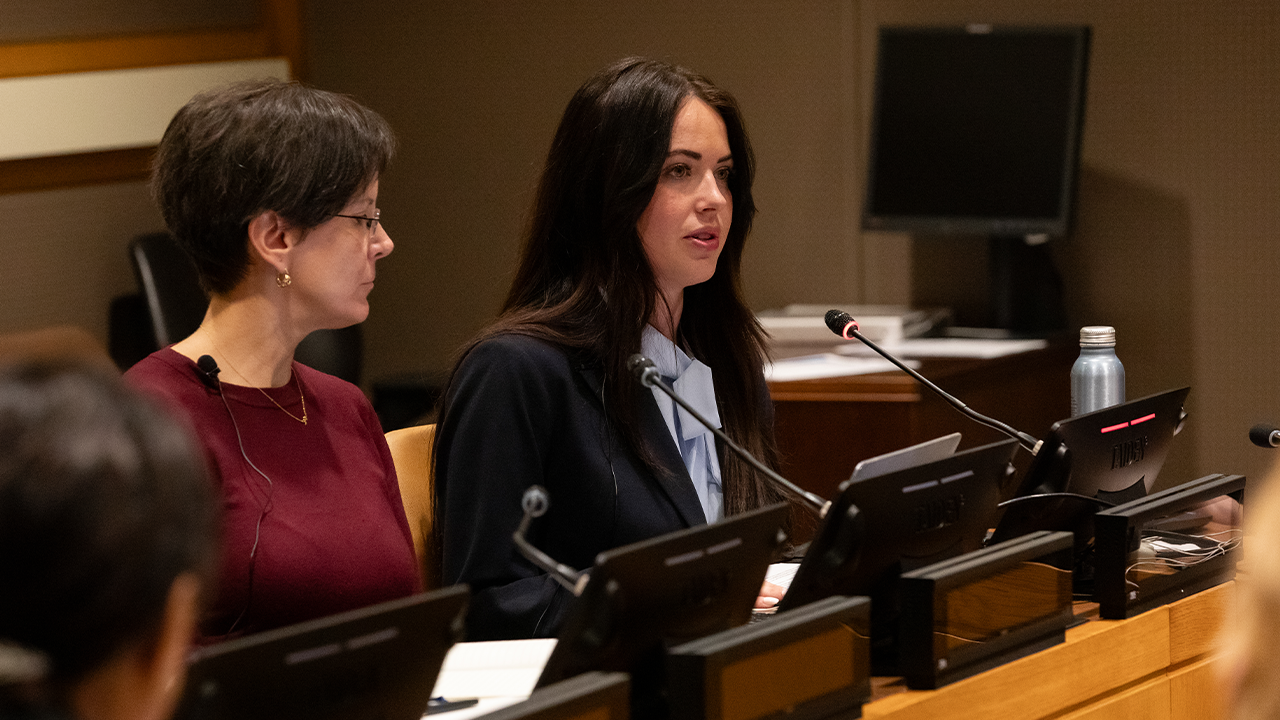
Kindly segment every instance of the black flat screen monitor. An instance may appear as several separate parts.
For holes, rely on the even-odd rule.
[[[449,649],[461,636],[469,589],[458,585],[204,647],[193,653],[185,691],[174,720],[417,720],[425,713],[433,685]]]
[[[1086,551],[1093,538],[1092,516],[1099,510],[1144,497],[1153,485],[1185,416],[1183,407],[1191,388],[1185,386],[1054,423],[1045,439],[999,521],[990,542],[1001,542],[1035,530],[1074,531],[1078,554]]]
[[[833,595],[873,595],[873,625],[877,614],[874,597],[879,586],[904,572],[982,548],[985,535],[996,518],[999,489],[1018,443],[1006,440],[953,454],[949,457],[871,478],[850,480],[843,483],[779,607],[779,612]]]
[[[945,27],[883,27],[880,31],[863,226],[868,229],[945,234],[1012,236],[1033,234],[1066,235],[1072,214],[1084,107],[1090,30],[1079,26],[1016,27],[973,25]]]
[[[590,571],[589,581],[570,609],[553,651],[539,679],[539,688],[591,670],[632,672],[633,693],[652,693],[658,681],[664,642],[673,644],[700,638],[748,622],[771,560],[786,538],[780,529],[789,514],[789,505],[781,502],[761,509],[601,553]]]

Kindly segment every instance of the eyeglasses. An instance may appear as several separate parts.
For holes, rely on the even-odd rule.
[[[355,219],[363,222],[371,238],[376,232],[377,227],[380,221],[380,209],[374,208],[372,217],[357,215],[353,215],[335,214],[334,217],[339,217]]]

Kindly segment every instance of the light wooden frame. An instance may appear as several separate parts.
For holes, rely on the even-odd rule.
[[[300,0],[261,0],[261,24],[251,27],[0,45],[0,79],[9,78],[273,57],[287,57],[294,78],[306,78]],[[154,148],[146,147],[4,161],[0,162],[0,194],[22,192],[96,183],[138,181],[146,178]]]

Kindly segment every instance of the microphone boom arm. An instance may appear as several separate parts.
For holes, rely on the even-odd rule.
[[[976,412],[961,401],[943,390],[918,372],[896,358],[865,337],[856,328],[845,328],[845,337],[856,338],[945,400],[957,410],[971,419],[1018,440],[1021,445],[1033,455],[1039,450],[1039,440],[1004,423]]]
[[[548,502],[545,489],[535,485],[526,490],[522,503],[525,512],[517,528],[511,536],[518,550],[522,555],[548,573],[554,580],[577,596],[581,594],[588,575],[556,561],[544,552],[527,541],[525,535],[533,518],[540,516],[546,511]]]
[[[645,386],[658,388],[680,406],[754,468],[768,477],[791,496],[803,504],[819,518],[824,517],[831,503],[785,479],[738,445],[719,429],[714,427],[711,423],[661,379],[660,373],[651,363],[638,372],[637,378]],[[634,355],[631,362],[635,363],[638,359]]]

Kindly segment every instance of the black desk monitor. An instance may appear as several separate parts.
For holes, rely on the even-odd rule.
[[[433,685],[449,649],[461,636],[469,589],[459,585],[240,638],[200,649],[193,653],[186,688],[174,720],[375,720],[418,720],[425,712]]]
[[[632,672],[633,693],[652,693],[659,682],[663,642],[676,643],[696,639],[748,622],[771,559],[786,537],[780,530],[789,513],[789,505],[781,502],[758,510],[600,553],[582,593],[575,601],[559,635],[559,639],[537,683],[540,688],[590,670]]]
[[[1000,542],[1037,530],[1074,531],[1078,554],[1085,551],[1093,538],[1092,516],[1099,510],[1146,496],[1155,481],[1184,418],[1183,407],[1190,390],[1189,386],[1141,398],[1055,423],[1001,517],[990,542]]]
[[[833,595],[873,595],[873,625],[878,614],[873,594],[881,583],[902,573],[981,548],[986,534],[996,516],[999,491],[1017,444],[1015,440],[1006,440],[957,453],[943,459],[864,479],[853,478],[841,485],[839,496],[832,504],[778,609],[783,611]]]

